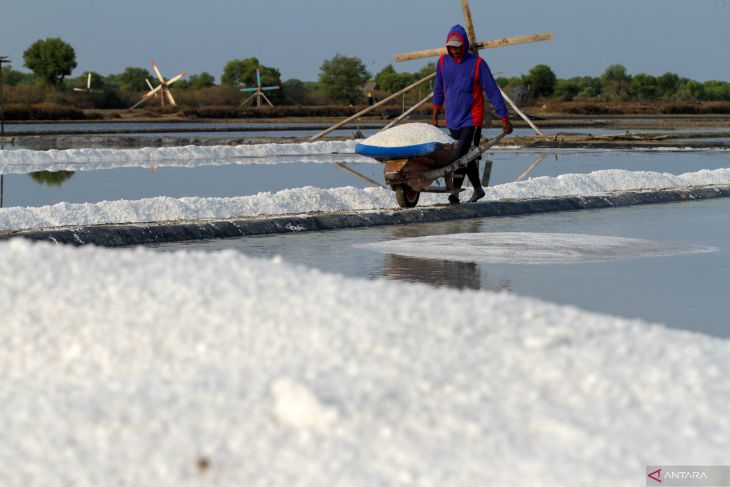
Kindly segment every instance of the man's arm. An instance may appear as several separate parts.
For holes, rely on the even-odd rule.
[[[509,134],[513,129],[509,119],[509,113],[499,88],[486,62],[481,57],[479,60],[479,78],[480,84],[501,120],[503,131]]]

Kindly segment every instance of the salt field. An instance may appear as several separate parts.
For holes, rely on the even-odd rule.
[[[487,475],[498,485],[516,484],[539,485],[631,485],[646,465],[656,461],[722,464],[730,448],[726,380],[730,358],[726,277],[730,267],[727,198],[704,201],[322,232],[310,232],[117,249],[0,241],[1,370],[5,380],[0,386],[0,484],[5,485],[324,485],[480,485]],[[0,231],[109,223],[266,216],[320,211],[397,211],[392,190],[380,187],[383,165],[353,153],[354,140],[307,144],[44,151],[13,150],[0,153],[2,201]],[[620,191],[730,184],[730,156],[723,150],[532,150],[509,146],[486,154],[495,166],[484,201],[605,194]],[[423,195],[420,205],[445,204],[443,195]],[[595,471],[608,472],[596,483]]]

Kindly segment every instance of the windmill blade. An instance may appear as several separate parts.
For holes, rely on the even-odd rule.
[[[169,90],[165,90],[165,92],[164,92],[167,97],[169,101],[172,106],[176,106],[176,102],[172,95],[171,91]]]
[[[143,99],[146,99],[151,97],[163,88],[163,85],[158,85],[158,86],[154,88],[147,93],[143,96]]]
[[[149,97],[147,96],[143,96],[143,98],[127,110],[130,111],[131,111],[149,99]]]
[[[258,67],[256,70],[256,75],[257,87],[260,88],[261,88],[261,83],[260,70]]]
[[[91,72],[88,73],[87,82],[87,89],[90,90],[91,88]]]
[[[269,91],[281,89],[280,88],[279,86],[272,86],[270,87],[262,87],[261,90],[264,91]]]
[[[150,79],[145,78],[145,82],[146,82],[150,89],[151,91],[152,89],[153,91],[154,87],[149,80]]]
[[[246,93],[253,93],[258,91],[258,88],[241,88],[240,91]]]
[[[166,84],[165,80],[154,61],[150,61],[152,62],[150,63],[155,73],[162,84]]]
[[[166,83],[168,86],[175,82],[183,77],[187,76],[187,74],[186,72],[182,72],[167,81]]]

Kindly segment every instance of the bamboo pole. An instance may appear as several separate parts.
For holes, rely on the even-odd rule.
[[[543,137],[544,135],[525,113],[520,110],[517,106],[500,87],[500,91],[503,97],[511,106],[520,117],[528,123],[530,127],[534,130],[537,135]]]
[[[524,172],[519,175],[514,181],[514,182],[518,182],[522,180],[538,165],[546,158],[547,154],[548,153],[544,153],[540,155],[539,155]]]
[[[478,49],[476,40],[475,31],[473,24],[470,8],[468,0],[461,0],[461,4],[465,21],[466,27],[470,45],[473,52],[478,55]]]
[[[432,91],[431,93],[417,103],[408,110],[389,123],[389,124],[382,128],[379,132],[387,129],[391,127],[407,116],[434,96]]]
[[[375,187],[379,187],[384,188],[385,186],[374,180],[366,176],[351,168],[342,162],[335,162],[334,164],[338,167],[346,172],[359,178],[367,182],[371,185]]]
[[[539,34],[518,36],[474,43],[474,46],[477,50],[503,47],[528,43],[552,40],[554,36],[552,33],[541,33]],[[399,62],[424,58],[429,57],[434,57],[439,56],[448,52],[445,47],[438,48],[411,52],[410,53],[398,54],[393,57],[394,61]]]
[[[311,137],[309,140],[313,141],[318,139],[336,129],[358,118],[377,107],[378,107],[404,93],[435,77],[437,73],[433,73],[415,82],[399,91],[376,103],[364,109],[352,116]]]

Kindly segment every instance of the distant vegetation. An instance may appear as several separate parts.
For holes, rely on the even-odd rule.
[[[434,72],[436,66],[432,61],[415,72],[398,72],[389,64],[373,76],[360,58],[337,55],[321,64],[318,81],[282,80],[279,69],[264,65],[255,57],[230,60],[224,67],[218,84],[214,75],[203,71],[178,81],[171,88],[180,107],[163,109],[151,99],[144,107],[147,111],[180,111],[191,116],[224,117],[285,116],[338,116],[366,103],[366,93],[371,92],[377,101]],[[623,65],[610,65],[599,77],[584,76],[560,79],[548,65],[538,64],[521,76],[496,78],[498,83],[519,105],[538,105],[575,113],[613,113],[618,104],[634,103],[639,111],[649,106],[663,113],[728,113],[730,108],[730,83],[718,80],[698,82],[670,72],[657,76],[644,73],[629,74]],[[72,119],[84,117],[83,109],[121,109],[131,107],[149,88],[148,82],[156,87],[157,79],[149,70],[141,67],[127,67],[119,73],[104,76],[96,72],[85,72],[76,77],[69,76],[77,65],[74,48],[58,37],[34,41],[23,54],[23,63],[31,72],[21,72],[9,66],[3,68],[2,76],[5,87],[5,119]],[[256,87],[256,69],[260,71],[262,86],[280,86],[278,90],[266,91],[267,96],[277,107],[240,106],[245,97],[239,88]],[[432,85],[424,85],[393,103],[410,106],[427,94]]]

